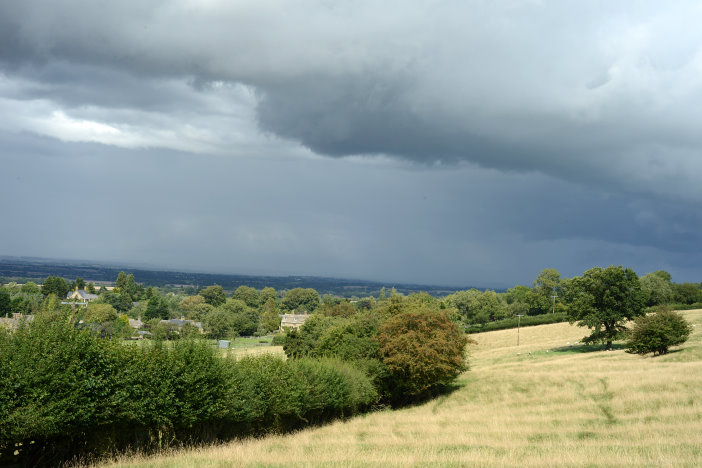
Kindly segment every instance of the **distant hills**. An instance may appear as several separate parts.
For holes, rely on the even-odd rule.
[[[345,297],[377,295],[384,286],[388,292],[393,287],[399,292],[406,294],[423,291],[435,296],[440,297],[468,287],[455,288],[416,284],[396,284],[371,281],[307,276],[264,276],[187,272],[146,269],[108,263],[92,263],[83,261],[48,259],[44,258],[0,256],[0,282],[32,280],[40,282],[48,276],[60,276],[72,281],[78,276],[89,282],[114,282],[120,270],[133,274],[137,282],[153,286],[175,288],[195,287],[200,288],[215,284],[221,285],[225,290],[233,290],[239,286],[244,285],[260,289],[269,286],[279,290],[285,290],[298,287],[313,288],[321,294],[328,294]]]

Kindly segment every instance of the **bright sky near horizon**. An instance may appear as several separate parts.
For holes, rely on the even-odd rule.
[[[702,6],[699,2],[612,1],[387,1],[162,0],[154,1],[0,1],[0,197],[3,201],[0,254],[146,263],[162,267],[245,274],[300,274],[463,286],[505,287],[530,283],[543,268],[556,268],[565,276],[578,275],[592,266],[625,265],[642,274],[664,268],[676,282],[702,281]]]

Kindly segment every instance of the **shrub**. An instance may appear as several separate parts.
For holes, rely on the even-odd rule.
[[[388,385],[391,390],[391,399],[394,403],[410,401],[426,397],[450,383],[467,368],[464,358],[465,347],[468,341],[466,336],[444,311],[418,310],[401,313],[390,318],[381,326],[378,338],[383,362],[387,368],[389,376]]]
[[[666,354],[670,346],[680,345],[688,339],[692,331],[690,324],[677,312],[665,309],[660,309],[659,311],[651,315],[642,316],[637,319],[631,332],[628,344],[628,352],[643,355],[648,353],[659,354]]]

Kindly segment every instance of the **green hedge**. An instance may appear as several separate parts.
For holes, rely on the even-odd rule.
[[[128,346],[117,341],[100,339],[72,327],[66,316],[51,316],[12,332],[0,331],[0,466],[15,464],[30,466],[57,464],[75,457],[98,457],[129,448],[147,451],[179,444],[217,440],[240,436],[286,430],[358,413],[377,401],[375,389],[364,373],[349,364],[334,360],[311,360],[287,361],[269,354],[237,360],[221,357],[217,351],[203,342],[183,340],[169,344],[146,343],[142,346]]]
[[[568,322],[568,318],[566,313],[552,313],[533,316],[526,316],[522,317],[519,326],[524,327],[564,322]],[[487,323],[482,326],[478,325],[470,326],[465,330],[469,333],[478,333],[506,329],[517,328],[518,324],[518,316],[510,318]]]

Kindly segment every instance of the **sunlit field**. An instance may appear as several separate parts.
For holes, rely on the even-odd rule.
[[[517,330],[503,330],[472,336],[478,343],[471,347],[471,370],[458,379],[459,388],[452,393],[422,405],[397,411],[383,411],[292,434],[238,441],[213,447],[185,450],[152,457],[124,457],[106,466],[162,467],[279,466],[285,465],[306,466],[564,466],[702,466],[702,310],[682,312],[696,327],[689,342],[665,356],[642,358],[619,349],[609,352],[577,343],[587,330],[564,324],[546,325],[521,329],[517,347]]]

